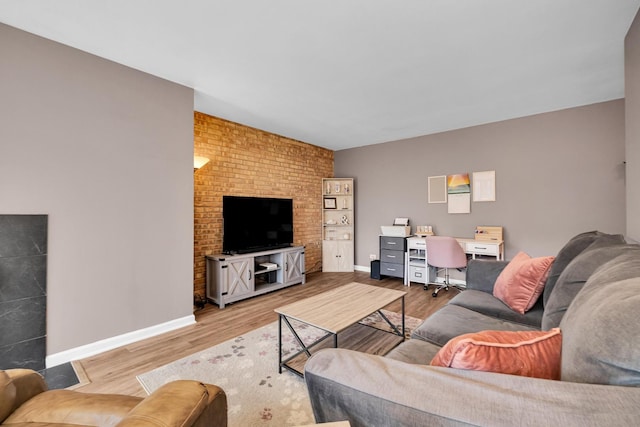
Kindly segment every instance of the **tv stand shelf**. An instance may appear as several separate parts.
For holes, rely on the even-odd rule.
[[[255,296],[301,283],[305,283],[305,254],[303,246],[297,246],[236,255],[222,254],[206,256],[206,288],[207,298],[222,309],[226,304]],[[276,264],[276,268],[266,268],[260,265],[265,263]]]
[[[282,269],[279,266],[278,268],[272,269],[268,269],[256,270],[255,273],[256,276],[261,274],[278,271]]]

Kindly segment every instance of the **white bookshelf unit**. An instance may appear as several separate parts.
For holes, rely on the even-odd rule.
[[[299,246],[235,255],[220,254],[206,256],[206,288],[207,298],[217,304],[222,309],[226,304],[255,296],[297,284],[305,283],[305,250],[304,246]]]
[[[354,272],[354,187],[352,178],[322,178],[322,185],[323,203],[322,208],[322,256],[324,272]]]

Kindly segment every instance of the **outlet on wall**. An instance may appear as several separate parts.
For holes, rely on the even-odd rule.
[[[370,253],[369,258],[371,261],[376,260],[377,257],[376,254],[371,254]]]

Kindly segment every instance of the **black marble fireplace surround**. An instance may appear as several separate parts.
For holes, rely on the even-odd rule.
[[[45,367],[46,345],[46,299],[47,233],[48,219],[47,215],[0,215],[0,369],[27,368],[42,371]]]

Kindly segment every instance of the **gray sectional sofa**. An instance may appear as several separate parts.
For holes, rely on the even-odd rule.
[[[385,357],[370,355],[342,349],[324,349],[310,358],[305,367],[305,378],[317,422],[348,420],[352,426],[526,426],[557,425],[566,426],[639,425],[640,418],[640,246],[626,243],[622,237],[593,231],[575,236],[558,253],[552,266],[542,295],[534,307],[523,315],[515,312],[492,295],[494,282],[508,262],[471,260],[467,269],[467,289],[430,317],[412,333],[412,339],[404,342]],[[529,330],[548,330],[558,326],[562,332],[561,380],[557,381],[486,372],[429,366],[431,359],[448,340],[462,334],[488,330],[518,331]]]

